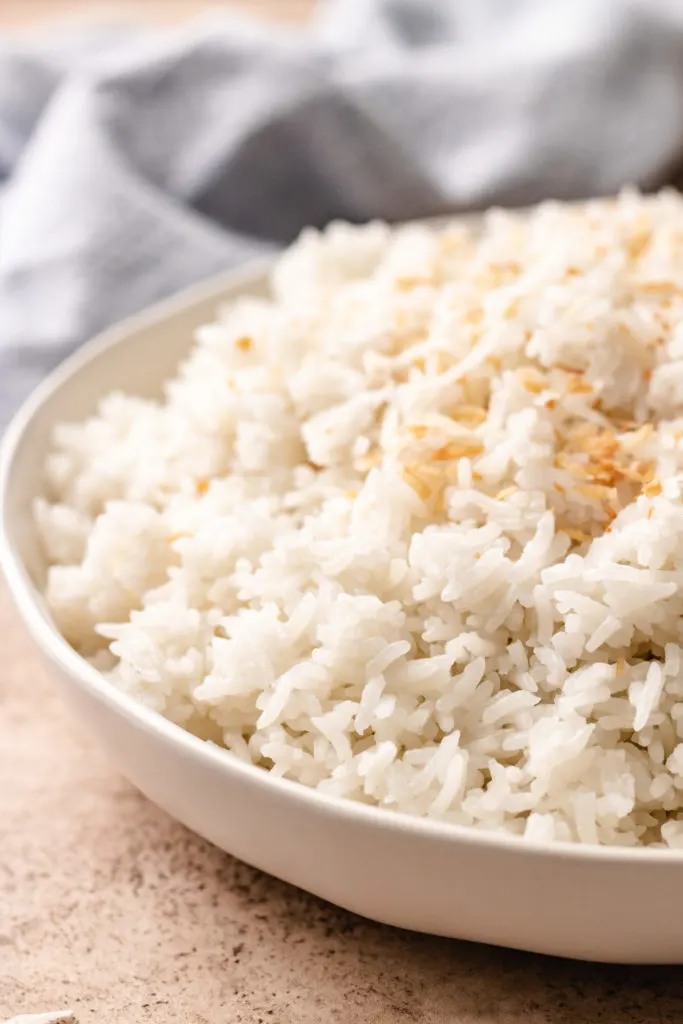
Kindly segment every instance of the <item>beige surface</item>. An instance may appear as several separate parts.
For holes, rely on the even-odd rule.
[[[53,693],[4,593],[0,586],[0,633],[3,659],[0,674],[0,1020],[14,1013],[72,1007],[81,1024],[234,1024],[417,1022],[447,1024],[598,1024],[679,1024],[683,1019],[683,969],[631,969],[583,965],[408,934],[367,923],[241,865],[187,832],[135,793],[86,740]]]
[[[161,22],[170,22],[184,19],[201,10],[219,9],[230,5],[239,7],[259,16],[275,17],[285,20],[295,20],[304,17],[310,10],[315,0],[156,0],[0,0],[0,26],[25,26],[64,16],[73,17],[105,11],[117,11],[125,15],[126,11]]]
[[[293,1024],[413,1021],[466,1024],[579,1024],[583,1022],[680,1024],[683,1019],[683,970],[593,967],[400,933],[364,922],[255,872],[191,835],[135,793],[87,741],[56,698],[0,586],[0,1016],[72,1006],[81,1024],[168,1024]],[[82,0],[0,0],[0,24],[23,24],[84,5]],[[295,18],[311,5],[304,0],[246,0],[253,9]],[[175,0],[147,0],[148,12],[167,21],[207,5]]]

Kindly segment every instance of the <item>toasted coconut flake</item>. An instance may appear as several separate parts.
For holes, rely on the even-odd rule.
[[[568,382],[567,389],[570,394],[587,394],[592,393],[593,389],[591,385],[578,376],[572,376]]]
[[[378,452],[371,452],[360,457],[354,461],[353,466],[356,471],[367,473],[378,466],[380,462],[380,457]]]
[[[406,480],[413,489],[423,501],[427,501],[432,496],[433,492],[432,488],[418,475],[411,466],[404,466],[404,476]]]
[[[643,484],[651,481],[654,476],[655,468],[652,462],[637,461],[631,464],[626,464],[619,467],[619,473],[621,477],[633,483]]]
[[[539,394],[546,390],[548,385],[547,378],[542,375],[532,368],[522,368],[517,371],[517,375],[524,388],[530,392],[535,394]]]
[[[639,462],[635,464],[637,468],[638,479],[645,484],[649,484],[654,479],[656,470],[654,462]]]
[[[439,367],[439,373],[447,373],[454,365],[453,358],[447,353],[439,353],[437,358]]]
[[[461,458],[468,458],[476,456],[482,453],[484,447],[482,443],[475,439],[470,440],[453,441],[435,450],[432,454],[433,461],[449,461]]]
[[[425,463],[414,469],[415,472],[428,479],[437,480],[442,480],[444,475],[444,468]]]
[[[562,363],[558,363],[557,368],[568,374],[575,375],[582,375],[585,373],[585,369],[578,367]]]
[[[480,425],[486,421],[487,417],[486,410],[480,407],[471,405],[461,405],[454,408],[450,413],[451,418],[456,421],[474,425]]]
[[[431,287],[435,284],[434,280],[424,276],[404,276],[396,279],[395,286],[399,291],[408,291],[420,287]]]
[[[567,433],[567,439],[569,446],[577,446],[580,448],[585,448],[587,442],[592,442],[601,435],[593,423],[581,423],[571,428]]]
[[[602,502],[610,496],[610,488],[597,484],[588,483],[586,484],[579,484],[574,488],[577,493],[589,499]]]
[[[652,232],[648,229],[644,229],[636,234],[634,237],[626,242],[626,247],[630,257],[634,261],[639,258],[651,242]]]
[[[559,532],[563,532],[572,540],[578,543],[589,543],[594,539],[591,535],[580,529],[570,526],[564,526],[564,525],[559,528]]]
[[[670,292],[675,290],[675,285],[673,281],[655,281],[644,282],[638,285],[639,290],[648,293],[652,293],[656,294],[662,292]]]
[[[647,441],[652,435],[654,431],[654,425],[650,422],[645,422],[639,428],[623,437],[621,440],[622,447],[628,451],[631,451]]]
[[[592,480],[593,475],[588,464],[576,461],[576,457],[572,458],[570,454],[563,452],[559,452],[555,457],[553,461],[554,468],[559,469],[563,469],[571,473],[574,477],[578,477],[589,481]],[[575,456],[579,453],[574,453]]]
[[[613,421],[616,429],[623,433],[636,430],[640,425],[637,421],[618,418]]]

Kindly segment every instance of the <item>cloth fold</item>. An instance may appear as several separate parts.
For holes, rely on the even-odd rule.
[[[675,180],[683,159],[683,6],[676,0],[381,0],[330,0],[308,27],[272,26],[227,13],[161,32],[134,25],[84,26],[0,43],[0,422],[5,422],[22,397],[61,358],[106,325],[198,279],[282,246],[308,224],[321,226],[336,218],[398,220],[495,204],[522,205],[546,198],[572,198],[612,192],[630,182],[647,189]]]

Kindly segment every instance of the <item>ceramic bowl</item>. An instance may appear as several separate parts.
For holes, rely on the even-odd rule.
[[[31,515],[32,500],[42,492],[44,461],[51,429],[57,421],[81,419],[94,411],[99,399],[113,388],[153,397],[189,347],[194,327],[209,320],[222,300],[267,291],[266,267],[226,274],[107,331],[68,360],[39,388],[16,417],[3,442],[0,470],[1,504],[0,562],[18,609],[62,693],[123,774],[149,798],[188,827],[239,859],[367,918],[408,929],[575,958],[620,962],[683,962],[683,852],[540,843],[423,820],[329,796],[271,775],[195,738],[119,692],[65,642],[52,623],[41,596],[45,568]]]

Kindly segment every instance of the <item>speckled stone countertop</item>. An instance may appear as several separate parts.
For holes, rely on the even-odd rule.
[[[591,966],[403,933],[366,922],[252,870],[199,840],[142,798],[117,774],[69,716],[54,693],[0,583],[0,1022],[17,1014],[71,1008],[80,1024],[349,1024],[436,1024],[683,1024],[683,969]],[[35,23],[57,13],[82,11],[87,0],[0,0],[0,23]],[[137,9],[166,21],[197,13],[207,0],[148,0]],[[310,11],[313,0],[242,0],[242,5],[260,14],[296,18]]]
[[[139,796],[109,765],[57,699],[5,593],[0,586],[0,1022],[20,1013],[72,1008],[80,1024],[286,1024],[414,1022],[449,1024],[621,1024],[683,1023],[683,969],[592,966],[404,933],[358,919],[239,863],[195,837]]]

